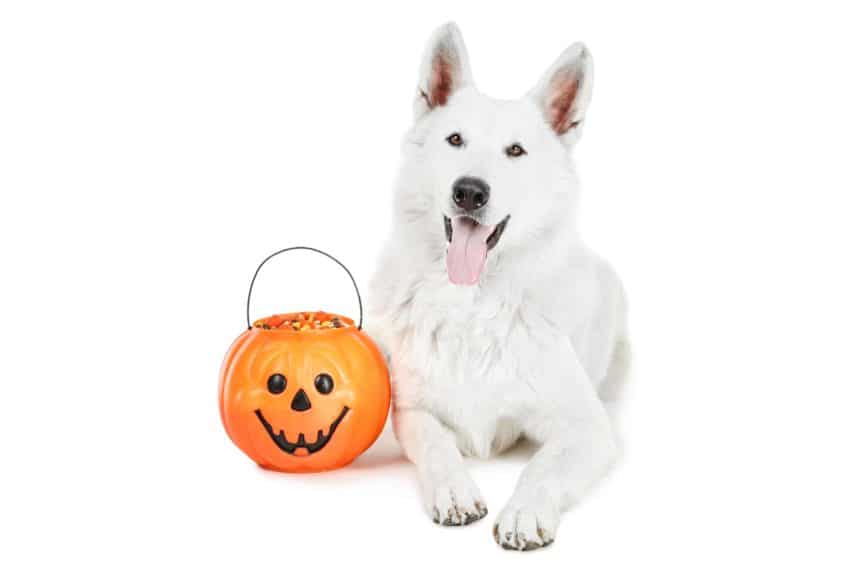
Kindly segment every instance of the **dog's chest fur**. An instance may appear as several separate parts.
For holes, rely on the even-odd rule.
[[[390,290],[386,308],[384,342],[391,356],[396,408],[426,408],[456,432],[463,452],[478,456],[487,456],[510,445],[521,432],[517,422],[525,417],[542,401],[555,393],[553,386],[558,382],[545,380],[535,366],[546,349],[565,339],[546,301],[552,299],[542,292],[515,287],[510,281],[487,281],[479,288],[465,288],[449,284],[442,272],[414,278],[409,288]]]

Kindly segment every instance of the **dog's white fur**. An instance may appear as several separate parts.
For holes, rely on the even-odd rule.
[[[569,151],[581,133],[591,90],[591,56],[581,43],[567,49],[526,96],[515,101],[492,100],[473,86],[466,50],[457,26],[449,23],[433,33],[423,59],[415,105],[415,122],[404,140],[404,158],[396,186],[393,228],[371,285],[370,329],[390,360],[394,389],[394,430],[408,458],[417,465],[426,508],[435,521],[450,525],[466,524],[487,514],[484,500],[464,466],[462,454],[485,457],[505,449],[524,436],[541,444],[522,474],[512,496],[496,520],[494,535],[505,548],[532,549],[553,542],[561,511],[577,499],[606,470],[616,453],[613,431],[598,390],[625,335],[626,310],[621,284],[612,270],[582,245],[573,219],[579,185]],[[490,251],[481,281],[475,286],[452,285],[446,274],[443,214],[453,217],[452,182],[465,174],[487,180],[492,192],[483,220],[492,225],[512,215],[498,246]],[[516,141],[528,154],[512,159],[503,150]],[[453,132],[461,133],[466,145],[456,148],[445,140]],[[576,87],[567,109],[556,90],[568,89]]]

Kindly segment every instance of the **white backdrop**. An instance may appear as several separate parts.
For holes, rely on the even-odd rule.
[[[4,570],[339,570],[360,564],[400,570],[505,570],[523,567],[583,571],[857,570],[858,400],[858,138],[860,132],[857,19],[846,3],[532,2],[509,4],[452,2],[330,5],[280,2],[7,2],[0,7],[0,161],[3,345],[0,361],[2,466],[0,567]],[[575,152],[585,186],[580,220],[586,237],[623,274],[631,301],[635,365],[618,418],[626,453],[609,478],[565,518],[552,548],[522,556],[502,551],[492,542],[491,527],[527,457],[527,448],[471,467],[491,509],[488,518],[464,529],[435,527],[422,512],[415,477],[389,432],[349,469],[317,476],[278,475],[259,470],[228,441],[217,415],[217,373],[224,351],[244,327],[244,295],[255,265],[269,252],[298,242],[328,249],[349,264],[364,290],[387,229],[400,138],[411,120],[411,102],[422,45],[435,25],[458,20],[470,51],[476,81],[488,94],[512,98],[524,93],[567,44],[584,39],[594,53],[597,84],[584,138]],[[311,307],[357,314],[349,283],[328,261],[300,254],[263,272],[253,315]]]

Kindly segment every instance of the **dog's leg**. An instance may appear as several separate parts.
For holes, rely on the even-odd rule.
[[[524,430],[528,437],[542,444],[521,475],[514,493],[497,519],[493,529],[495,540],[505,549],[530,550],[550,544],[554,539],[562,511],[579,498],[592,483],[602,475],[615,457],[615,442],[609,418],[584,370],[575,359],[575,371],[572,382],[566,377],[565,399],[558,398],[549,410],[538,412],[524,421]]]
[[[451,431],[440,423],[436,417],[425,411],[414,409],[394,410],[394,429],[407,457],[417,466],[425,507],[434,522],[444,525],[466,525],[484,517],[487,513],[486,505],[477,487],[468,474],[461,454],[457,447],[455,438]]]

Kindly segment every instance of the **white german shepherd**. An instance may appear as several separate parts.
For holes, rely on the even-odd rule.
[[[561,513],[604,473],[616,454],[613,430],[598,392],[625,337],[625,305],[621,284],[611,269],[583,246],[574,224],[578,181],[569,153],[582,131],[592,86],[592,60],[584,45],[576,43],[567,49],[526,96],[509,102],[482,95],[473,85],[467,54],[459,29],[452,23],[440,27],[430,39],[421,67],[414,108],[415,122],[403,141],[404,158],[396,187],[393,226],[371,286],[370,329],[390,360],[394,389],[394,430],[408,458],[416,464],[427,510],[435,523],[463,526],[487,515],[486,502],[465,468],[462,454],[484,457],[509,447],[523,436],[541,444],[492,529],[497,542],[507,549],[530,550],[553,542]]]

